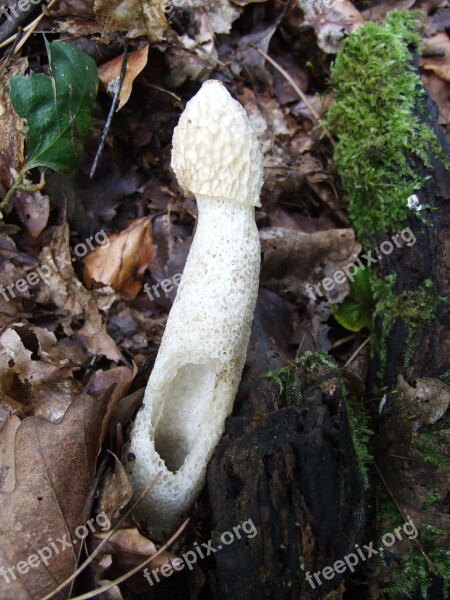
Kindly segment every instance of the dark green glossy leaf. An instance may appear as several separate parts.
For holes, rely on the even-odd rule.
[[[97,94],[98,74],[95,62],[86,54],[71,44],[60,42],[49,43],[45,40],[49,61],[49,76],[33,73],[27,77],[19,76],[12,77],[10,81],[10,97],[12,105],[19,116],[27,120],[26,136],[28,149],[27,168],[43,167],[70,172],[75,172],[83,160],[84,140],[91,124],[91,110]]]

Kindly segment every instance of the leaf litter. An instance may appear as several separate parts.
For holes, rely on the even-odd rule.
[[[0,103],[0,189],[3,198],[25,165],[46,168],[47,185],[39,190],[35,171],[27,174],[25,189],[15,194],[12,210],[0,223],[0,283],[4,288],[45,264],[51,275],[13,297],[0,295],[0,439],[1,565],[15,566],[49,542],[65,535],[73,541],[76,527],[104,511],[113,525],[130,507],[132,489],[119,459],[128,428],[137,409],[176,291],[151,298],[143,291],[182,271],[197,222],[195,203],[184,199],[169,168],[171,135],[185,103],[208,77],[221,78],[246,109],[264,150],[265,183],[258,220],[263,248],[262,281],[240,397],[250,382],[268,370],[278,368],[304,350],[325,351],[345,335],[324,301],[313,303],[304,290],[306,282],[316,283],[359,254],[360,245],[348,223],[331,159],[332,149],[319,121],[330,101],[329,64],[347,34],[367,20],[381,20],[394,6],[402,11],[417,8],[424,14],[422,74],[426,88],[439,107],[439,122],[446,128],[450,115],[448,8],[435,1],[336,2],[333,10],[305,10],[306,1],[283,3],[248,0],[179,2],[168,11],[164,1],[64,0],[48,10],[40,28],[56,39],[49,44],[36,30],[18,57],[4,54]],[[102,548],[81,579],[92,588],[110,582],[109,598],[149,591],[142,576],[134,577],[128,587],[113,585],[115,580],[158,550],[150,532],[139,530],[129,517]],[[41,598],[70,576],[85,556],[75,544],[47,564],[19,575],[8,584],[0,580],[0,597]],[[399,382],[405,404],[427,403],[418,423],[439,421],[448,408],[448,390],[423,379],[414,389]],[[108,95],[120,74],[124,36],[130,45],[129,60],[118,111],[112,122],[100,168],[92,182],[88,175],[111,100]],[[106,231],[111,244],[92,249],[80,260],[72,250],[98,231]],[[357,332],[339,346],[342,359],[347,361],[366,334]],[[90,532],[87,547],[91,553],[109,532]],[[176,555],[165,551],[154,561],[153,569],[173,560]],[[52,266],[62,254],[71,261],[56,271]],[[177,548],[198,538],[192,529]],[[350,290],[346,283],[338,291],[340,302]],[[269,62],[257,49],[269,56],[282,71]],[[97,95],[97,66],[102,86]],[[405,429],[405,440],[414,435]]]

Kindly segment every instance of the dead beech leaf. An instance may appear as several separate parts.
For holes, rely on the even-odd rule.
[[[94,474],[99,444],[99,434],[108,397],[96,400],[87,395],[79,395],[72,403],[61,421],[56,424],[39,417],[31,417],[22,422],[16,431],[14,449],[9,456],[10,463],[3,464],[3,469],[15,469],[15,482],[12,490],[11,479],[5,489],[0,487],[0,501],[2,508],[2,518],[0,522],[0,563],[4,568],[14,567],[15,578],[0,578],[0,597],[18,600],[40,599],[65,580],[75,569],[81,544],[75,533],[76,527],[85,522],[84,507]],[[31,555],[36,555],[44,548],[49,548],[46,561],[37,558],[32,560],[33,567],[24,565]],[[10,435],[4,442],[3,429],[0,433],[0,447],[10,442]],[[50,545],[53,540],[58,552]],[[19,572],[18,563],[23,564]]]
[[[317,41],[320,48],[325,52],[329,54],[336,54],[340,48],[345,36],[352,32],[365,22],[361,14],[355,7],[350,0],[332,0],[330,7],[325,7],[325,1],[319,2],[311,2],[311,0],[298,0],[299,5],[305,13],[305,22],[313,27],[317,35]]]
[[[129,527],[123,527],[114,532],[95,560],[94,570],[101,569],[104,571],[105,557],[110,556],[112,560],[106,576],[107,579],[113,579],[137,566],[144,558],[154,555],[157,551],[155,544],[150,540],[142,535],[134,525]],[[148,564],[149,570],[159,569],[165,564],[172,564],[177,556],[167,551],[164,551]],[[148,591],[148,582],[143,578],[140,572],[128,581],[134,591]],[[108,533],[99,531],[94,534],[90,540],[92,544],[98,545]],[[104,574],[101,578],[105,578]]]
[[[104,476],[100,486],[100,494],[98,506],[98,513],[105,513],[111,521],[114,513],[119,512],[130,502],[133,494],[133,488],[122,464],[116,456],[112,454],[115,462],[113,466],[108,468]]]
[[[116,292],[127,298],[135,298],[141,289],[144,272],[148,268],[154,257],[154,248],[152,244],[152,235],[150,222],[146,217],[133,221],[122,233],[109,236],[110,244],[107,246],[98,246],[84,261],[84,279],[88,285],[99,284],[111,286]]]
[[[64,311],[65,315],[59,319],[66,335],[73,335],[72,323],[76,317],[81,315],[84,319],[84,326],[76,332],[83,338],[88,350],[95,355],[103,355],[113,361],[119,362],[121,355],[115,343],[107,333],[99,309],[99,300],[105,300],[100,296],[106,292],[109,297],[109,306],[114,300],[113,289],[88,291],[75,274],[69,246],[69,229],[68,224],[63,225],[54,227],[53,234],[50,244],[44,247],[40,254],[40,263],[47,266],[48,275],[42,279],[41,284],[34,297],[35,301],[44,304],[52,304]],[[64,264],[67,260],[70,264]],[[104,306],[108,306],[107,302]]]
[[[146,66],[148,61],[148,55],[149,45],[146,46],[129,54],[127,60],[127,64],[126,71],[122,86],[119,95],[119,103],[117,109],[118,112],[127,102],[131,95],[133,83],[136,78]],[[122,56],[119,56],[100,66],[98,71],[100,81],[106,88],[107,92],[113,95],[119,82],[123,59]]]
[[[28,414],[40,415],[55,423],[62,417],[70,403],[78,394],[82,385],[73,377],[71,368],[63,369],[51,362],[43,348],[50,350],[50,345],[56,345],[56,339],[53,334],[38,328],[17,325],[4,331],[0,338],[0,392],[2,397],[1,405],[5,398],[17,402],[15,412],[24,412]]]
[[[421,426],[435,423],[447,412],[450,402],[450,388],[440,380],[431,378],[418,378],[414,387],[409,385],[402,375],[399,375],[396,387],[399,392],[399,402],[412,420],[416,421]]]
[[[32,192],[22,191],[16,194],[15,205],[15,210],[20,220],[33,238],[37,238],[45,228],[47,224],[50,212],[50,203],[49,196],[43,194],[39,191]]]
[[[165,10],[166,4],[166,0],[95,0],[94,5],[94,11],[98,21],[102,24],[105,34],[114,33],[120,31],[126,31],[129,38],[134,38],[146,35],[152,43],[163,39],[167,30],[168,24]]]
[[[442,56],[434,57],[430,57],[426,55],[422,57],[421,62],[422,68],[433,73],[441,79],[447,82],[450,82],[450,40],[446,32],[441,32],[427,39],[425,43],[425,48],[427,52],[442,53]]]
[[[23,163],[24,137],[19,133],[23,126],[23,122],[17,115],[13,109],[9,99],[9,85],[5,83],[13,76],[18,75],[23,75],[28,67],[28,61],[25,57],[19,59],[11,57],[2,75],[2,84],[0,87],[0,129],[2,133],[0,141],[0,163],[8,169],[12,168],[19,171]]]

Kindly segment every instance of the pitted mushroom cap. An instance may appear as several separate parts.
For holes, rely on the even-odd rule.
[[[220,81],[210,80],[203,84],[202,88],[188,103],[174,132],[171,164],[179,183],[187,195],[201,195],[233,200],[242,203],[261,207],[259,197],[263,182],[263,158],[257,138],[244,109],[238,102],[234,100]]]

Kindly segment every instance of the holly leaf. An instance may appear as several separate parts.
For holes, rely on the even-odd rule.
[[[10,79],[10,99],[13,107],[19,117],[27,119],[27,127],[24,133],[27,141],[28,153],[26,164],[27,170],[36,167],[46,167],[71,173],[75,172],[82,162],[84,147],[84,140],[91,124],[91,110],[97,94],[98,76],[96,63],[87,54],[70,44],[62,42],[50,43],[45,39],[49,62],[49,75],[31,73],[28,77],[15,76]]]
[[[358,269],[354,276],[354,280],[350,285],[350,293],[341,304],[332,306],[333,315],[340,325],[353,332],[358,332],[364,327],[371,328],[372,324],[372,317],[375,305],[368,272],[363,269]]]

